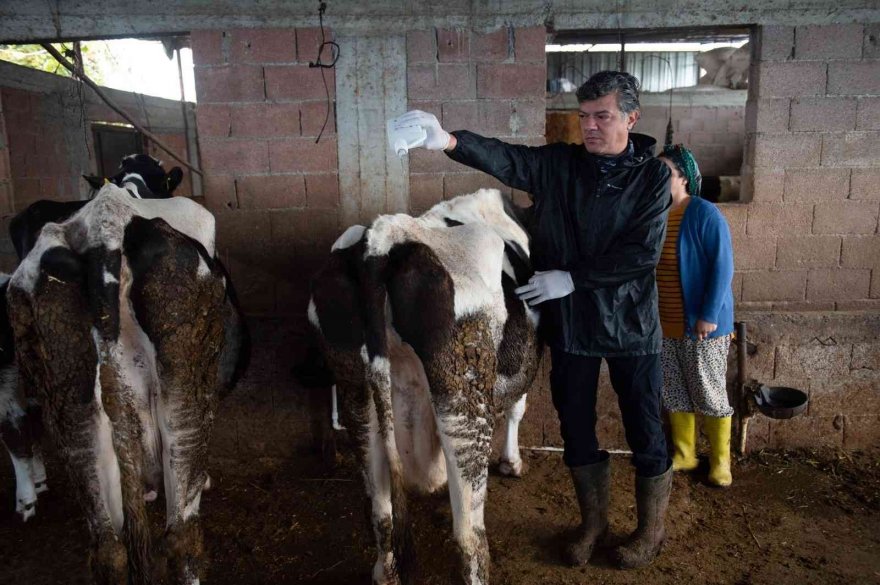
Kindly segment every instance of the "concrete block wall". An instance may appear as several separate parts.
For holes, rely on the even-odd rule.
[[[834,310],[880,310],[880,236],[877,229],[880,204],[880,62],[874,25],[841,24],[818,26],[768,26],[758,28],[746,120],[748,146],[744,187],[752,200],[747,206],[733,205],[723,207],[731,224],[741,287],[737,298],[743,309]]]
[[[546,31],[544,27],[505,27],[486,31],[459,29],[433,29],[407,32],[407,74],[408,108],[424,110],[435,114],[447,130],[465,129],[514,143],[543,145],[545,125]],[[488,176],[458,164],[435,152],[417,150],[410,153],[410,212],[420,213],[440,201],[484,187],[496,187],[509,194],[520,204],[528,204],[525,193],[515,193]]]
[[[338,229],[339,188],[334,104],[335,69],[309,68],[309,62],[317,59],[322,34],[319,28],[247,29],[193,31],[192,38],[198,105],[197,116],[201,157],[205,174],[205,202],[217,217],[219,252],[228,265],[246,311],[253,315],[305,315],[308,277],[325,257]],[[325,117],[329,119],[319,142],[315,142]],[[325,92],[325,79],[330,98],[329,104]],[[325,29],[328,41],[333,34]]]

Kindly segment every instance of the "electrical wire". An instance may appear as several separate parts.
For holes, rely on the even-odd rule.
[[[317,57],[315,61],[309,63],[309,68],[320,68],[323,83],[325,91],[327,106],[325,114],[325,118],[320,131],[316,138],[315,143],[319,142],[321,138],[329,120],[331,105],[329,90],[325,75],[325,69],[330,69],[334,68],[339,57],[340,52],[338,43],[331,41],[326,41],[323,20],[323,16],[327,6],[326,2],[319,2],[319,19],[321,34],[321,43],[318,49]],[[330,63],[323,63],[321,59],[325,47],[329,47],[330,55],[331,59]]]

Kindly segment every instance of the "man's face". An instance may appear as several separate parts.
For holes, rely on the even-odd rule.
[[[599,155],[614,156],[622,153],[627,148],[629,132],[635,124],[639,117],[639,112],[635,111],[625,115],[620,110],[617,103],[617,93],[615,92],[595,100],[586,101],[579,103],[579,121],[584,145],[588,152]]]

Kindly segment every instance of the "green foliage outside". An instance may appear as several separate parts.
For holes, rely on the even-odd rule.
[[[0,60],[67,77],[71,76],[70,72],[39,45],[33,44],[20,45],[0,44]],[[82,42],[81,49],[83,57],[85,74],[99,85],[103,84],[105,77],[105,72],[113,68],[114,64],[112,55],[106,43],[102,42]],[[72,51],[73,43],[52,43],[53,47],[73,63],[73,56],[66,51]]]

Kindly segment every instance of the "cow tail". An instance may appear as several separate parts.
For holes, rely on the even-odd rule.
[[[121,295],[127,295],[131,284],[131,272],[123,266],[122,250],[96,246],[86,252],[87,275],[86,282],[87,292],[92,312],[94,340],[98,356],[98,369],[96,385],[100,390],[101,405],[110,420],[113,449],[119,466],[123,513],[122,539],[128,552],[130,583],[135,585],[152,583],[151,535],[143,495],[143,458],[140,422],[137,413],[133,391],[122,376],[117,349],[120,335],[120,304],[129,300],[121,300]]]
[[[394,418],[392,408],[392,389],[388,342],[386,328],[387,280],[388,256],[372,256],[365,259],[361,281],[363,289],[365,329],[365,362],[366,388],[374,406],[380,435],[390,470],[390,486],[392,510],[392,544],[397,572],[403,584],[407,585],[413,582],[413,553],[411,532],[409,526],[406,495],[403,478],[402,464],[397,447],[394,432]]]

